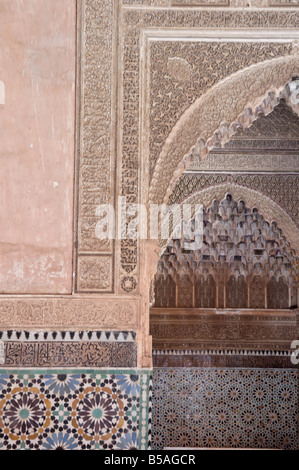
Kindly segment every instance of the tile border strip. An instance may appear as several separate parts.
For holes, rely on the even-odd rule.
[[[97,342],[136,342],[136,332],[132,331],[56,331],[31,331],[7,330],[5,331],[0,331],[0,341],[4,342],[13,341],[18,341],[22,342],[31,341],[35,342],[42,341],[55,342],[59,341],[72,342],[90,341]]]

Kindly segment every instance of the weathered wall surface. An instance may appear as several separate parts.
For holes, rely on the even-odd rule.
[[[0,446],[0,450],[29,449],[143,449],[148,447],[149,410],[151,370],[141,368],[140,298],[130,299],[124,303],[117,297],[108,299],[107,295],[114,292],[113,254],[114,244],[98,248],[86,240],[86,230],[96,244],[101,243],[95,238],[94,211],[100,202],[113,199],[113,170],[110,174],[110,138],[113,143],[114,76],[112,72],[117,62],[114,54],[114,17],[118,3],[111,0],[101,2],[68,0],[0,0],[0,13],[2,28],[0,34],[0,198],[0,304]],[[74,230],[75,161],[77,156],[80,173],[75,198],[80,219],[84,215],[78,246],[82,258],[78,262],[81,275],[73,287],[73,255],[78,231]],[[76,79],[78,71],[78,111],[85,110],[76,130]],[[75,137],[82,152],[75,152]]]
[[[5,104],[0,106],[1,145],[0,150],[0,293],[59,294],[72,293],[72,249],[74,149],[76,41],[76,1],[42,0],[0,0],[1,27],[0,36],[0,79],[5,85]]]

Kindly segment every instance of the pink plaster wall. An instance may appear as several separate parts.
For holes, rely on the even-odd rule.
[[[76,0],[0,0],[0,80],[5,84],[5,104],[0,105],[0,293],[51,294],[72,293],[72,239],[73,215],[74,145],[75,106]]]

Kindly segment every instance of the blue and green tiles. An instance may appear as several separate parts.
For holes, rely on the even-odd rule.
[[[72,450],[148,449],[149,393],[151,379],[150,370],[52,370],[0,371],[0,450],[24,449],[33,450],[67,449]]]

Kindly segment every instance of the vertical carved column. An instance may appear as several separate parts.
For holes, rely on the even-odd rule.
[[[247,285],[245,280],[243,276],[240,276],[236,279],[235,276],[231,276],[226,286],[227,287],[227,291],[226,308],[247,308],[248,304],[248,296]]]
[[[183,276],[179,278],[178,287],[178,307],[181,308],[192,308],[193,306],[193,284],[188,275],[184,274]]]
[[[281,276],[278,281],[273,277],[272,277],[269,282],[267,286],[267,307],[270,309],[289,309],[289,288]]]
[[[142,296],[141,303],[141,310],[139,314],[140,323],[138,340],[139,344],[138,351],[138,365],[141,367],[147,367],[152,368],[152,338],[149,333],[150,329],[149,324],[150,319],[149,315],[150,303],[150,285],[154,278],[157,268],[160,253],[160,249],[156,240],[140,240],[140,282],[142,283],[144,295]]]
[[[216,303],[216,284],[214,279],[212,275],[208,275],[205,279],[203,275],[196,280],[195,286],[195,308],[216,308],[217,304]]]
[[[255,276],[250,284],[250,303],[249,308],[258,309],[263,309],[266,307],[265,304],[265,283],[261,276]]]
[[[104,0],[83,0],[78,2],[78,19],[79,23],[78,44],[79,64],[78,68],[77,121],[77,154],[76,175],[77,192],[76,211],[75,292],[96,293],[114,293],[114,260],[115,252],[114,241],[97,237],[96,229],[99,218],[96,213],[97,209],[100,205],[108,204],[115,208],[115,180],[116,155],[114,143],[115,125],[116,82],[118,61],[117,54],[118,1]]]

